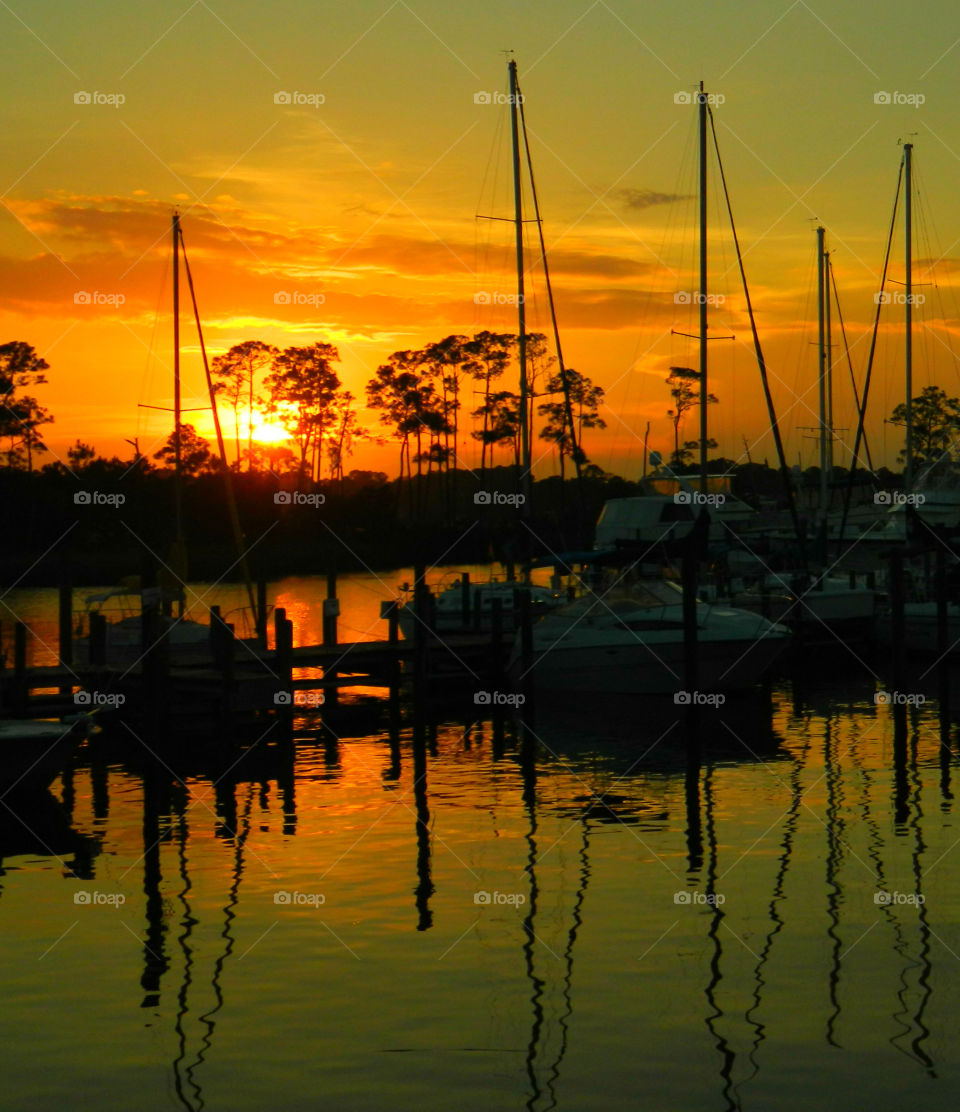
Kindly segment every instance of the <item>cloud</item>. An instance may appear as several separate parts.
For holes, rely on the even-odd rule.
[[[659,205],[668,204],[691,199],[692,195],[665,193],[659,192],[646,188],[637,188],[625,187],[614,191],[613,196],[623,203],[625,207],[633,211],[638,211]]]

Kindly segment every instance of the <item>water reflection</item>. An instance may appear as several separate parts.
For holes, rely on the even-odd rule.
[[[248,1095],[231,1090],[238,1056],[256,1071],[265,985],[290,1002],[270,1012],[270,1036],[304,1056],[314,1052],[308,1012],[317,999],[345,1024],[342,1036],[324,1027],[333,1106],[387,1108],[397,1077],[383,1059],[397,1032],[430,1063],[421,1080],[411,1064],[405,1083],[416,1107],[448,1107],[476,1073],[467,1051],[484,1050],[497,1085],[529,1110],[623,1107],[638,1084],[675,1087],[677,1108],[763,1109],[793,1052],[808,1066],[802,1099],[826,1104],[862,1071],[857,1049],[869,1044],[876,1065],[863,1093],[944,1077],[957,1068],[948,1010],[959,985],[950,910],[958,888],[952,823],[953,722],[939,705],[876,707],[870,682],[842,694],[802,683],[691,716],[661,702],[540,705],[534,723],[507,717],[480,720],[471,706],[447,709],[439,719],[387,707],[382,727],[370,735],[349,736],[350,700],[337,707],[344,733],[319,717],[236,743],[229,737],[140,739],[129,731],[89,746],[51,794],[0,808],[1,895],[38,870],[50,896],[33,912],[22,899],[0,899],[0,925],[53,938],[71,923],[59,903],[65,879],[134,885],[141,890],[113,935],[105,919],[78,939],[89,965],[126,970],[126,988],[104,974],[117,1003],[109,1021],[122,1033],[137,977],[140,1014],[162,1034],[172,1093],[182,1108],[263,1106],[257,1084]],[[327,903],[311,910],[276,903],[277,890],[313,892],[323,885]],[[478,906],[474,893],[489,887],[515,899],[499,908]],[[112,953],[137,938],[137,970]],[[276,1102],[303,1100],[296,1078],[288,1079]],[[494,1016],[474,1004],[483,988],[496,994]],[[933,1089],[925,1107],[949,1107],[948,1094]]]

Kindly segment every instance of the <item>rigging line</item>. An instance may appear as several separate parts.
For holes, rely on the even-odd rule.
[[[229,518],[239,559],[238,563],[243,577],[256,629],[260,627],[256,596],[247,561],[245,539],[242,532],[227,460],[225,446],[216,401],[216,392],[211,375],[190,266],[187,257],[181,228],[179,232],[180,243],[191,299],[216,433],[222,471],[224,477]]]
[[[736,230],[729,193],[719,147],[712,110],[707,106],[716,157],[728,215],[751,328],[752,337],[772,432],[777,450],[778,458],[792,522],[797,540],[801,566],[805,572],[808,566],[791,477],[784,452],[783,444],[769,383],[766,364],[757,328],[738,235]]]
[[[564,398],[564,412],[570,435],[571,451],[578,483],[578,507],[582,512],[582,450],[578,442],[572,409],[569,374],[564,362],[545,244],[542,221],[525,118],[524,102],[522,97],[519,102],[521,126],[527,163],[528,174],[540,249],[540,257],[543,270],[560,376]],[[557,448],[562,451],[562,444]]]
[[[863,437],[866,409],[879,329],[880,314],[883,298],[878,296],[862,397],[858,412],[857,430],[850,470],[848,474],[838,542],[842,543],[852,494],[853,482],[859,456],[860,442]],[[894,202],[881,278],[880,295],[884,292],[888,270],[898,208],[903,183],[904,163],[901,159]],[[871,469],[871,473],[876,479],[876,473]]]
[[[851,385],[858,412],[860,405],[860,397],[854,373],[850,349],[847,339],[846,331],[841,309],[834,268],[831,263],[829,267],[829,275],[833,291],[839,325],[850,376]],[[873,471],[873,465],[868,441],[864,430],[864,447],[867,458],[868,467]]]

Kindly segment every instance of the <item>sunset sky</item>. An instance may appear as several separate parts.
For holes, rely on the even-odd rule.
[[[285,346],[327,341],[339,346],[341,378],[357,397],[389,352],[480,329],[515,330],[511,306],[476,304],[476,295],[512,292],[511,225],[476,215],[511,216],[508,109],[475,96],[506,91],[506,48],[518,61],[567,363],[606,388],[606,431],[590,434],[585,446],[595,464],[634,478],[640,471],[644,426],[651,421],[651,448],[672,448],[665,377],[671,364],[696,366],[695,343],[670,333],[696,331],[695,310],[674,295],[695,289],[695,106],[675,103],[701,79],[713,94],[722,154],[791,462],[815,463],[815,445],[800,429],[816,421],[815,226],[826,225],[857,379],[861,381],[903,140],[916,144],[918,284],[915,393],[931,382],[960,395],[953,345],[960,348],[955,272],[960,258],[960,144],[955,76],[960,55],[960,13],[944,0],[911,5],[862,0],[638,5],[602,0],[480,4],[359,0],[347,6],[301,0],[113,3],[0,3],[5,80],[0,279],[0,341],[25,340],[50,362],[49,384],[36,392],[57,418],[44,435],[56,454],[80,437],[105,454],[129,455],[128,438],[149,454],[169,432],[169,417],[140,407],[169,405],[171,396],[170,215],[179,206],[211,355],[249,338]],[[712,291],[727,298],[711,315],[713,361],[711,427],[724,455],[774,459],[721,196],[710,199]],[[903,432],[883,422],[902,397],[903,339],[898,310],[884,317],[868,426],[876,461],[893,463]],[[851,444],[855,422],[845,355],[836,335],[836,423]],[[186,406],[203,404],[195,335],[184,315]],[[396,450],[360,449],[347,466],[395,470]],[[544,290],[535,273],[531,279],[529,327],[547,331]],[[890,276],[904,279],[902,233],[898,230]],[[461,462],[478,463],[479,449],[465,439]],[[209,417],[186,416],[209,435]],[[546,450],[537,473],[555,466]]]

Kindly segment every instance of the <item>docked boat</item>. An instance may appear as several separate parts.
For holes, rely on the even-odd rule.
[[[536,689],[578,691],[594,694],[678,694],[685,690],[685,653],[683,597],[679,584],[666,580],[644,580],[620,595],[588,594],[542,618],[532,629],[533,649],[532,672]],[[790,629],[747,610],[697,602],[697,641],[698,691],[727,692],[750,687],[764,677],[791,640]],[[519,643],[511,656],[511,673],[516,681],[523,680]]]
[[[519,626],[520,617],[519,592],[529,593],[531,613],[534,619],[566,603],[566,598],[562,593],[551,588],[508,579],[464,583],[458,579],[441,585],[439,591],[431,596],[431,624],[436,633],[475,632],[491,632],[495,603],[500,604],[501,626],[504,633],[513,633]],[[416,601],[411,599],[400,606],[398,616],[401,631],[408,640],[413,638],[419,618]]]
[[[816,577],[770,573],[760,581],[742,589],[731,591],[726,600],[730,606],[760,614],[775,622],[788,624],[792,627],[826,627],[836,632],[869,627],[874,620],[876,608],[876,591],[862,581],[852,584],[847,577],[826,575]]]
[[[9,793],[30,790],[45,789],[63,770],[92,727],[92,714],[79,714],[69,721],[39,720],[11,720],[0,722],[0,799]]]

